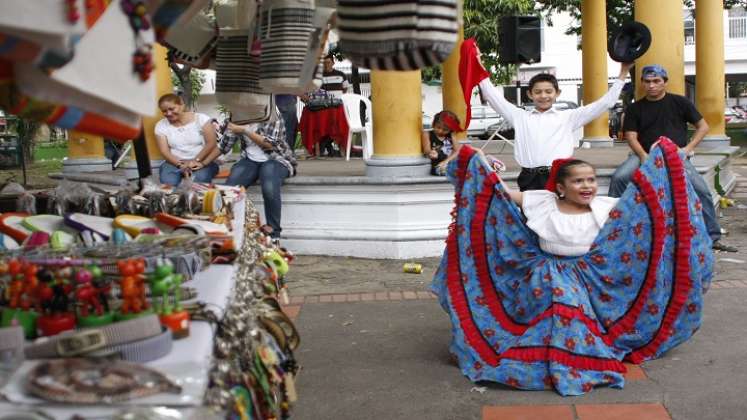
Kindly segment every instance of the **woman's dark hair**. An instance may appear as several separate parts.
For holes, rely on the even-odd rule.
[[[179,105],[184,105],[184,103],[181,97],[173,93],[169,93],[164,95],[159,98],[158,102],[158,106],[162,105],[165,102],[170,102]]]
[[[557,79],[554,75],[547,73],[539,73],[532,77],[529,82],[528,86],[530,93],[535,84],[539,82],[549,82],[552,84],[556,91],[560,91],[559,86]]]
[[[556,184],[564,184],[565,179],[570,176],[571,167],[587,165],[593,169],[595,168],[589,163],[585,161],[578,159],[572,159],[559,166],[556,177]]]

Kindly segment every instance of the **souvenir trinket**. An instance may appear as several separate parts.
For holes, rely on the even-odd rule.
[[[37,296],[36,284],[38,280],[36,267],[31,264],[25,264],[16,259],[12,259],[5,263],[0,263],[0,278],[5,278],[6,282],[3,301],[8,306],[3,309],[0,321],[0,327],[22,326],[26,338],[32,338],[36,336],[36,322],[39,314],[30,307],[35,304]]]
[[[149,276],[149,282],[154,311],[158,314],[163,325],[167,327],[172,331],[174,338],[181,338],[189,335],[189,313],[182,307],[181,300],[181,284],[184,277],[180,274],[175,274],[173,265],[169,263],[162,261],[156,268],[154,273]]]
[[[69,297],[72,287],[69,281],[72,275],[72,270],[68,267],[63,267],[52,272],[48,270],[40,270],[38,274],[39,280],[39,302],[44,314],[37,319],[37,335],[42,336],[50,336],[55,335],[61,332],[74,329],[76,325],[76,318],[70,307],[70,299]]]
[[[95,266],[90,267],[77,270],[75,274],[75,279],[77,286],[75,293],[78,313],[78,325],[82,327],[91,327],[105,325],[114,322],[114,314],[109,311],[108,296],[112,287],[104,281],[100,267]]]
[[[144,275],[145,267],[144,259],[128,259],[118,261],[117,265],[120,275],[120,291],[122,300],[122,304],[119,311],[114,317],[118,320],[130,319],[132,318],[152,313],[146,300],[145,281]]]
[[[71,359],[56,359],[39,363],[29,374],[27,386],[30,393],[45,400],[66,403],[90,404],[120,402],[165,392],[181,394],[181,387],[157,371],[147,368],[140,364],[100,359],[73,358]]]

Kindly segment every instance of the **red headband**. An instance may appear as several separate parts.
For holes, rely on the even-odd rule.
[[[449,130],[453,132],[458,132],[462,131],[460,126],[457,120],[453,117],[447,113],[443,113],[439,116],[439,120],[444,123]]]
[[[552,163],[551,169],[550,171],[549,178],[545,186],[545,189],[552,192],[556,192],[557,179],[557,175],[560,168],[569,162],[575,159],[572,158],[563,158],[559,159],[555,159]]]

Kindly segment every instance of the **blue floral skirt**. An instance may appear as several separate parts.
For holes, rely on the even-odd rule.
[[[451,318],[453,335],[450,351],[457,357],[462,372],[472,381],[492,381],[518,388],[532,390],[553,388],[563,395],[580,395],[601,384],[619,388],[624,385],[625,361],[636,363],[655,358],[689,338],[700,326],[704,293],[710,284],[713,265],[711,243],[702,218],[700,202],[685,175],[681,156],[673,143],[664,139],[637,172],[587,254],[577,257],[562,257],[546,253],[539,248],[537,235],[528,228],[520,210],[507,196],[496,173],[487,170],[473,148],[463,146],[458,157],[448,166],[448,177],[455,185],[455,208],[444,255],[431,286]]]

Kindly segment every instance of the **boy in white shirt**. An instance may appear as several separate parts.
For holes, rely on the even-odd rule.
[[[582,127],[600,116],[615,104],[624,85],[624,81],[633,63],[622,63],[618,77],[605,95],[596,101],[579,108],[561,111],[554,109],[553,105],[561,92],[556,77],[550,74],[538,74],[530,79],[528,96],[535,103],[535,110],[528,111],[509,102],[493,85],[488,77],[478,84],[486,101],[513,126],[515,133],[514,158],[522,168],[517,180],[520,191],[543,189],[548,179],[551,164],[556,159],[572,157],[575,143],[574,131]]]

